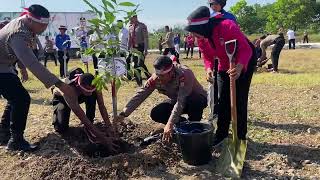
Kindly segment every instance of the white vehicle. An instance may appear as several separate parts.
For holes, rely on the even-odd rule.
[[[48,35],[50,39],[54,39],[59,32],[58,28],[62,25],[66,26],[68,29],[67,33],[70,37],[72,42],[72,44],[71,48],[79,48],[79,41],[77,37],[76,38],[76,34],[80,34],[80,32],[75,32],[81,29],[83,29],[79,27],[83,27],[86,32],[88,28],[86,27],[90,25],[91,24],[87,21],[94,18],[95,18],[95,14],[90,12],[50,12],[50,22],[46,31],[41,35],[39,37],[41,44],[44,44],[45,40],[45,36]],[[0,21],[2,20],[9,19],[13,19],[17,17],[22,13],[20,12],[0,12]]]

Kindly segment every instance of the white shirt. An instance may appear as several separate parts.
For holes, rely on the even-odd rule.
[[[295,34],[293,30],[288,30],[287,35],[289,40],[294,39],[295,39]]]
[[[129,34],[129,32],[127,28],[123,27],[119,33],[120,49],[127,51],[128,51]]]

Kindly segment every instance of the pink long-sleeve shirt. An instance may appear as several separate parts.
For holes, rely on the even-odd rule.
[[[237,50],[234,57],[236,59],[235,63],[237,64],[239,63],[243,65],[243,71],[246,72],[248,63],[250,61],[252,54],[252,50],[246,37],[240,30],[239,26],[231,20],[225,19],[227,20],[222,21],[216,26],[213,29],[213,33],[211,39],[213,40],[215,47],[212,47],[208,39],[198,39],[198,45],[203,55],[204,64],[206,71],[208,68],[212,69],[214,65],[214,59],[217,57],[219,61],[218,71],[227,71],[230,65],[228,57],[225,50],[225,42],[230,40],[237,39]]]

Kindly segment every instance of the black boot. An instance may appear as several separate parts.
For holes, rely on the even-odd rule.
[[[10,139],[9,140],[7,145],[6,150],[13,151],[25,151],[25,152],[29,151],[31,152],[37,150],[38,147],[35,145],[31,144],[25,140],[22,134],[16,135],[18,134],[12,134]]]
[[[3,146],[1,145],[6,145],[8,142],[10,138],[10,132],[9,127],[5,127],[4,125],[0,123],[0,145]]]

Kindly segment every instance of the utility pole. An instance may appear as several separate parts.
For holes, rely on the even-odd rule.
[[[23,7],[24,9],[26,5],[25,4],[25,0],[21,0],[21,7],[23,11]]]

